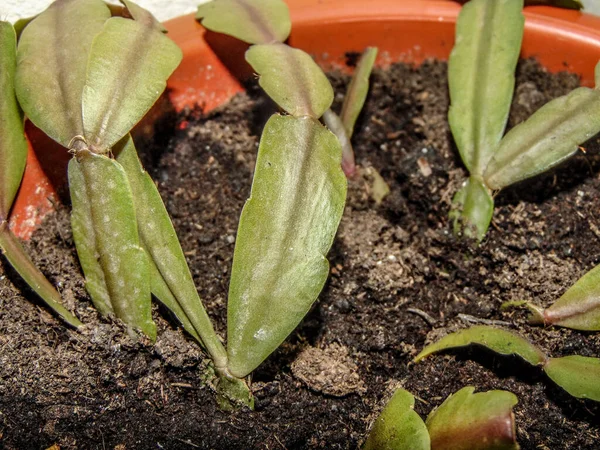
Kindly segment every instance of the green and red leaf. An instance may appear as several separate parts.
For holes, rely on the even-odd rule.
[[[518,402],[517,396],[507,391],[497,390],[479,393],[474,393],[475,387],[467,386],[450,396],[435,410],[429,414],[426,422],[431,440],[431,448],[435,450],[518,450],[519,446],[516,441],[516,431],[514,415],[512,409]]]
[[[570,288],[552,305],[543,312],[544,323],[548,325],[555,325],[579,330],[600,331],[600,266],[596,266],[582,277]]]

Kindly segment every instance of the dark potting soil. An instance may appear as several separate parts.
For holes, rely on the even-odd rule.
[[[256,400],[256,411],[220,412],[212,391],[199,380],[206,361],[201,351],[158,306],[154,311],[159,330],[157,344],[132,340],[117,321],[98,317],[85,292],[68,223],[68,210],[62,207],[49,218],[26,246],[37,264],[62,293],[66,303],[87,325],[81,333],[68,329],[41,305],[4,261],[0,269],[0,447],[7,449],[43,449],[57,443],[61,449],[356,449],[364,438],[370,424],[394,388],[401,385],[416,395],[416,410],[424,417],[450,394],[469,384],[481,390],[507,389],[520,398],[515,410],[519,441],[523,449],[600,449],[600,407],[596,403],[574,399],[550,382],[538,368],[474,348],[432,357],[416,365],[410,362],[426,343],[477,320],[519,331],[553,356],[572,354],[600,357],[600,334],[528,326],[521,312],[501,313],[498,306],[505,300],[528,299],[547,307],[579,277],[600,262],[600,163],[598,139],[556,170],[499,193],[492,227],[478,249],[454,239],[447,220],[451,199],[466,175],[447,127],[448,100],[445,63],[429,62],[418,68],[401,65],[375,71],[370,98],[358,124],[354,144],[363,175],[350,183],[347,209],[330,256],[331,276],[315,307],[289,339],[254,373],[252,387]],[[203,298],[218,331],[224,336],[227,289],[239,213],[249,192],[260,131],[273,108],[260,92],[254,89],[206,116],[195,110],[159,124],[158,140],[142,154],[165,199]],[[565,93],[579,84],[575,75],[548,75],[533,61],[522,61],[520,66],[509,127],[523,120],[551,98]],[[372,200],[369,167],[377,169],[392,191],[380,206]],[[337,92],[343,92],[349,78],[335,73],[331,77]]]

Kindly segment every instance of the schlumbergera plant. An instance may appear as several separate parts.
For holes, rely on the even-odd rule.
[[[101,0],[58,0],[25,27],[19,41],[16,86],[18,98],[28,118],[48,135],[67,148],[74,156],[69,165],[69,186],[73,206],[72,219],[73,236],[86,281],[86,289],[101,314],[115,314],[133,330],[139,330],[154,341],[157,330],[151,316],[151,293],[172,310],[184,327],[211,355],[218,380],[215,386],[225,407],[232,402],[252,405],[252,398],[244,381],[229,374],[227,352],[216,334],[199,297],[180,245],[162,200],[150,176],[142,168],[129,132],[146,113],[165,89],[167,79],[181,61],[181,50],[163,34],[163,28],[150,13],[129,1],[123,0],[124,8],[109,7]]]
[[[17,38],[15,30],[12,25],[6,22],[0,22],[0,248],[8,261],[35,292],[66,322],[72,326],[79,327],[82,323],[62,305],[60,295],[52,285],[34,265],[15,236],[11,232],[8,221],[11,208],[22,180],[25,169],[28,149],[24,133],[24,119],[16,98],[14,87],[17,57]]]
[[[163,33],[163,29],[149,13],[128,1],[123,0],[124,8],[107,7],[101,0],[59,0],[25,27],[19,43],[16,82],[17,95],[28,119],[75,155],[69,165],[69,183],[73,207],[72,222],[74,238],[90,296],[102,314],[114,314],[135,330],[139,330],[154,340],[156,330],[149,311],[151,293],[175,313],[184,327],[210,354],[217,379],[215,385],[221,405],[228,408],[234,403],[252,407],[253,401],[245,379],[290,334],[315,302],[329,274],[327,255],[341,218],[346,197],[346,180],[341,168],[342,146],[339,139],[317,120],[331,106],[334,91],[322,71],[306,53],[281,44],[291,29],[286,5],[279,2],[267,2],[266,25],[259,26],[238,17],[248,11],[233,8],[221,17],[226,25],[261,44],[251,48],[247,56],[261,76],[261,85],[290,116],[274,115],[266,125],[261,139],[251,194],[242,212],[236,243],[228,303],[228,340],[226,349],[215,332],[195,288],[180,245],[156,187],[141,165],[129,132],[164,90],[165,81],[181,60],[181,52]],[[370,50],[357,72],[362,75],[348,92],[352,104],[345,103],[342,128],[348,148],[351,131],[365,99],[375,52]]]
[[[355,72],[349,86],[339,115],[330,109],[333,99],[333,90],[320,69],[308,54],[285,44],[291,30],[291,24],[288,7],[282,0],[213,0],[198,7],[197,17],[207,29],[232,36],[253,46],[246,52],[246,60],[260,76],[259,84],[274,101],[285,111],[293,115],[300,115],[310,112],[313,117],[322,119],[329,128],[338,138],[342,147],[342,168],[347,176],[353,176],[356,170],[355,155],[351,144],[351,140],[356,122],[364,105],[369,89],[369,80],[377,55],[378,49],[374,47],[368,47],[358,61]]]
[[[326,129],[318,120],[333,102],[333,91],[326,77],[309,55],[282,43],[287,37],[291,28],[287,6],[279,0],[264,2],[256,9],[256,2],[218,0],[200,6],[198,14],[206,28],[229,34],[253,45],[245,56],[260,77],[260,84],[273,100],[290,115],[273,115],[266,124],[261,138],[251,193],[241,215],[235,248],[228,302],[228,368],[236,377],[245,377],[282,343],[306,314],[322,289],[329,272],[326,256],[331,246],[343,211],[346,194],[346,181],[340,165],[342,149],[337,137]]]
[[[329,109],[333,100],[333,90],[324,73],[308,54],[285,44],[291,28],[288,7],[280,0],[216,0],[199,6],[198,17],[207,29],[233,36],[252,45],[246,53],[246,59],[258,74],[260,87],[289,115],[274,114],[268,121],[262,133],[251,192],[242,212],[236,239],[228,302],[227,368],[232,375],[239,378],[246,377],[280,345],[307,313],[317,298],[328,276],[329,266],[326,256],[333,242],[344,208],[347,185],[341,166],[342,156],[342,140],[347,150],[354,124],[366,97],[368,79],[375,57],[375,50],[369,50],[360,65],[360,76],[349,90],[342,118],[335,118],[340,139],[318,121]],[[353,160],[344,168],[354,170]]]
[[[456,25],[456,42],[449,60],[449,87],[451,104],[449,114],[450,127],[462,159],[470,175],[454,198],[450,217],[453,221],[455,234],[483,240],[492,218],[494,206],[492,193],[554,167],[575,153],[580,145],[600,131],[600,70],[597,66],[596,89],[581,87],[566,95],[550,101],[525,121],[512,129],[502,138],[508,118],[515,81],[514,74],[520,51],[524,27],[523,0],[473,0],[463,6]]]
[[[19,101],[28,119],[49,136],[68,149],[74,156],[69,165],[69,185],[73,206],[72,227],[79,258],[86,278],[86,288],[98,310],[103,314],[113,313],[133,329],[140,330],[152,339],[157,335],[150,313],[149,260],[140,240],[132,190],[124,167],[114,159],[114,148],[131,148],[129,131],[142,118],[164,89],[166,79],[179,63],[181,54],[177,46],[164,36],[151,15],[125,0],[127,16],[136,18],[112,17],[110,8],[101,0],[59,0],[30,22],[21,33],[17,53],[16,90]],[[140,222],[140,229],[148,224]]]
[[[179,64],[182,56],[180,49],[163,33],[164,29],[148,12],[131,2],[123,0],[123,8],[110,7],[100,0],[58,0],[25,27],[20,37],[17,54],[16,89],[19,101],[28,118],[48,135],[68,149],[74,156],[69,165],[69,187],[73,206],[72,217],[73,236],[86,281],[86,288],[98,310],[104,315],[113,314],[124,321],[132,331],[138,329],[154,341],[156,328],[151,316],[151,293],[173,311],[184,327],[211,355],[218,380],[216,387],[225,402],[231,400],[251,405],[251,397],[244,381],[230,375],[227,368],[227,354],[212,325],[199,297],[176,234],[156,187],[141,165],[129,132],[146,113],[165,89],[167,78]]]

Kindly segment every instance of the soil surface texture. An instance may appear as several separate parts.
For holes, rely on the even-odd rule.
[[[371,92],[353,140],[361,174],[349,183],[347,207],[330,257],[331,276],[317,303],[295,332],[253,375],[252,387],[256,400],[256,411],[220,412],[213,391],[199,380],[207,361],[198,346],[179,329],[175,320],[159,305],[153,312],[159,329],[156,345],[129,337],[120,322],[98,316],[86,294],[70,231],[68,205],[51,215],[26,246],[38,266],[60,290],[67,305],[87,325],[81,333],[67,328],[40,303],[2,259],[0,263],[0,449],[44,449],[56,444],[62,449],[358,449],[370,426],[395,387],[401,386],[416,395],[416,411],[424,417],[450,394],[469,384],[479,391],[505,388],[520,398],[515,410],[519,442],[523,449],[600,449],[600,407],[595,402],[576,400],[554,385],[541,371],[513,358],[498,357],[477,347],[434,356],[414,365],[411,360],[427,343],[472,323],[490,323],[521,333],[553,357],[573,354],[600,357],[600,334],[529,326],[523,312],[500,312],[502,301],[525,299],[547,307],[588,270],[600,262],[600,162],[597,138],[556,170],[498,193],[492,227],[479,248],[453,237],[448,218],[451,199],[466,176],[447,125],[448,99],[445,62],[427,62],[419,68],[403,65],[373,72]],[[254,87],[208,115],[197,109],[158,123],[155,142],[139,146],[144,162],[157,183],[173,219],[201,295],[220,335],[225,337],[227,293],[239,213],[249,193],[261,128],[275,107]],[[553,97],[565,94],[580,83],[576,76],[548,74],[533,61],[520,61],[509,127],[516,125]],[[392,192],[379,205],[373,200],[373,171],[380,173]],[[334,109],[338,108],[349,77],[330,73],[337,94]]]

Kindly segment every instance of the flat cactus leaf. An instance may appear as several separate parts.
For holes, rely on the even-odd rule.
[[[22,180],[25,168],[28,148],[24,133],[23,116],[16,99],[14,84],[16,67],[16,44],[17,40],[15,31],[11,24],[0,21],[0,223],[8,219],[8,215]]]
[[[515,418],[512,409],[518,402],[517,397],[510,392],[499,390],[478,393],[474,393],[475,387],[468,386],[449,396],[437,409],[430,413],[426,421],[427,427],[431,440],[431,448],[438,450],[516,450],[520,448],[516,440]]]
[[[327,109],[324,113],[322,117],[323,122],[332,133],[334,133],[340,142],[342,149],[342,168],[347,177],[352,177],[356,172],[356,168],[354,152],[349,136],[340,117],[330,109]]]
[[[226,364],[226,352],[215,332],[213,327],[195,287],[186,259],[167,211],[154,182],[141,165],[132,139],[129,135],[113,149],[117,157],[117,161],[124,169],[133,193],[133,200],[136,210],[136,217],[141,240],[168,288],[175,298],[182,311],[173,311],[179,316],[183,312],[196,331],[218,368],[224,368]],[[160,297],[168,301],[165,291]]]
[[[67,323],[73,327],[77,328],[83,325],[75,316],[62,305],[62,301],[60,295],[52,285],[33,263],[26,253],[16,237],[12,234],[8,228],[7,221],[0,225],[0,249],[10,264],[19,274],[28,285],[43,301]]]
[[[600,402],[600,359],[596,358],[574,355],[558,358],[550,358],[543,369],[549,377],[558,385],[571,395],[578,398],[584,398]]]
[[[482,241],[487,231],[493,215],[494,209],[494,201],[488,188],[479,180],[471,176],[464,184],[462,188],[455,194],[452,204],[452,209],[450,213],[450,218],[453,222],[453,226],[454,234],[458,236],[464,236]]]
[[[18,99],[27,117],[39,128],[63,146],[68,147],[74,136],[83,135],[82,111],[81,107],[83,87],[85,83],[88,57],[93,39],[102,29],[105,23],[110,17],[110,10],[102,0],[57,0],[25,27],[19,40],[16,85]]]
[[[552,305],[543,312],[544,323],[548,325],[555,325],[579,330],[596,331],[600,331],[600,266],[596,266],[582,277],[571,287]]]
[[[288,7],[283,0],[215,0],[199,5],[196,18],[201,21],[203,26],[208,29],[220,33],[227,34],[250,44],[266,44],[276,42],[284,42],[289,36],[291,29],[291,24]]]
[[[71,219],[71,226],[76,247],[79,261],[85,276],[85,287],[95,306],[101,314],[106,315],[114,313],[103,269],[99,259],[97,248],[96,235],[91,209],[90,199],[87,193],[86,180],[79,164],[73,158],[69,163],[68,170],[68,177],[70,194],[72,206]]]
[[[157,100],[166,87],[166,82],[181,60],[183,54],[176,44],[150,24],[118,17],[114,17],[106,21],[103,29],[94,40],[90,53],[86,80],[82,100],[84,135],[88,145],[96,154],[107,151],[128,133],[142,118]]]
[[[456,27],[456,41],[449,59],[449,88],[451,103],[449,114],[450,127],[463,161],[472,174],[482,175],[491,156],[497,148],[505,129],[513,94],[515,79],[515,70],[520,51],[524,27],[523,0],[472,0],[461,9]]]
[[[449,334],[435,343],[429,345],[415,358],[415,362],[418,362],[429,355],[440,351],[477,344],[485,347],[497,353],[504,355],[518,355],[526,361],[533,365],[540,365],[544,363],[547,358],[545,354],[534,345],[525,339],[511,332],[489,326],[479,325]]]
[[[25,138],[23,116],[16,99],[14,84],[17,60],[16,51],[17,38],[13,26],[6,22],[0,21],[0,249],[10,264],[33,290],[58,314],[68,323],[76,328],[83,324],[62,305],[60,295],[52,285],[34,265],[17,239],[8,228],[8,217],[15,198],[23,177],[26,163],[28,147]]]
[[[113,312],[129,326],[141,331],[154,341],[156,337],[156,328],[151,316],[151,300],[148,259],[140,243],[132,193],[125,171],[117,162],[104,156],[95,154],[83,149],[69,165],[70,187],[73,203],[73,218],[74,238],[87,282],[96,281],[97,267],[91,272],[86,273],[86,265],[83,261],[97,260],[103,275],[105,290],[101,293],[107,295]],[[101,301],[95,300],[99,306],[107,300],[104,296]],[[87,209],[81,210],[80,206],[85,204],[89,205]],[[93,288],[103,289],[99,282]],[[93,291],[88,289],[92,296]]]
[[[259,75],[259,84],[272,99],[283,109],[294,116],[308,116],[318,119],[330,107],[333,101],[333,90],[330,83],[320,67],[315,62],[310,55],[301,50],[295,49],[283,44],[269,44],[267,45],[254,45],[246,53],[246,59]]]
[[[251,193],[241,215],[235,249],[228,301],[228,351],[230,372],[238,378],[246,376],[280,345],[299,323],[317,298],[328,276],[329,266],[326,256],[331,246],[343,212],[346,194],[346,180],[341,168],[341,147],[337,138],[314,118],[275,115],[267,122],[261,139]]]
[[[354,126],[363,108],[369,89],[369,79],[379,50],[375,47],[368,47],[361,56],[358,62],[345,96],[340,116],[347,134],[350,139],[354,132]]]
[[[500,189],[543,172],[565,160],[577,151],[578,147],[600,131],[600,91],[582,87],[566,95],[550,101],[534,113],[530,118],[513,128],[504,138],[485,171],[484,181],[490,189]]]
[[[430,450],[430,438],[425,424],[418,414],[413,410],[414,404],[414,399],[413,395],[403,389],[398,389],[394,394],[382,412],[376,420],[363,447],[363,450]]]
[[[201,346],[203,346],[203,342],[185,313],[179,304],[168,286],[164,280],[161,274],[146,248],[145,249],[149,263],[150,288],[152,293],[165,307],[169,309],[181,324],[185,331],[191,335]]]

